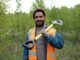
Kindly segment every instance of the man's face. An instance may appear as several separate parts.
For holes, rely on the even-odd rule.
[[[35,16],[34,20],[35,18],[36,27],[42,27],[44,24],[45,17],[42,12],[37,12],[36,11]]]

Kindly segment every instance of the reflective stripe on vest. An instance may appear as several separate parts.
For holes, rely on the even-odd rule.
[[[56,60],[55,52],[55,48],[53,47],[48,43],[47,44],[47,60]],[[29,52],[29,60],[37,60],[36,51],[36,43],[31,51],[30,49]],[[35,28],[34,28],[32,29],[31,29],[28,35],[29,40],[33,40],[35,37]],[[48,32],[48,34],[50,34],[54,36],[55,36],[56,32],[57,31],[53,28],[51,28]]]

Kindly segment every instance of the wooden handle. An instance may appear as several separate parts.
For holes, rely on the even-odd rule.
[[[45,30],[47,31],[54,25],[52,24]]]
[[[43,35],[41,34],[40,34],[36,36],[35,39],[36,40],[37,40]]]
[[[40,34],[36,36],[35,39],[36,40],[37,40],[43,35],[41,34]],[[45,30],[47,31],[54,25],[52,24]]]

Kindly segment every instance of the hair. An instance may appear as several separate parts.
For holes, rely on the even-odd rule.
[[[36,9],[33,13],[33,19],[35,19],[35,13],[38,12],[42,12],[45,17],[45,13],[44,10],[40,9]]]

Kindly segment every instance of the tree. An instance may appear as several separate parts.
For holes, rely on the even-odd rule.
[[[5,10],[5,6],[1,1],[0,3],[0,15],[4,14]]]
[[[0,0],[0,14],[4,14],[7,10],[6,11],[7,5],[7,3],[11,0]]]
[[[17,6],[16,11],[17,13],[21,12],[21,0],[16,0]]]
[[[38,8],[45,9],[44,2],[43,0],[35,0],[35,3],[32,4],[31,11],[32,11]]]

